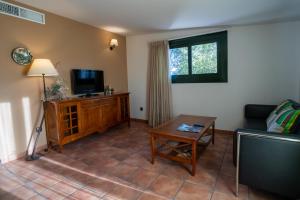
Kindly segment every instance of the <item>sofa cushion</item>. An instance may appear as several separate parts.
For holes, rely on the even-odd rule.
[[[265,121],[266,120],[258,119],[247,119],[244,121],[244,125],[243,128],[248,129],[253,129],[257,130],[266,131],[267,129],[267,125]]]
[[[267,127],[270,127],[272,123],[278,116],[278,114],[284,110],[294,108],[291,106],[295,103],[293,101],[288,99],[289,100],[286,100],[282,102],[271,112],[266,121],[267,125]]]
[[[298,120],[299,124],[298,122],[295,126],[295,130],[293,130],[293,133],[299,135],[300,137],[300,121],[299,123],[300,119]],[[291,100],[293,104],[292,107],[297,110],[299,110],[300,108],[300,103],[299,103],[295,101]]]
[[[297,134],[297,136],[300,136],[300,115],[299,111],[300,113],[300,109],[299,107],[297,111],[296,112],[298,113],[295,113],[294,117],[293,121],[294,119],[290,132],[294,134]]]
[[[268,127],[268,131],[272,132],[285,133],[294,133],[298,131],[300,122],[300,110],[296,110],[292,108],[289,109],[283,110],[282,110],[272,122]]]

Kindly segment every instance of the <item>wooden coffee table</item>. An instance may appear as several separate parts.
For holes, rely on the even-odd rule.
[[[185,115],[180,115],[174,119],[167,122],[149,131],[150,135],[150,140],[152,156],[151,163],[154,164],[155,158],[157,155],[161,157],[165,158],[182,163],[188,164],[192,165],[191,175],[194,176],[196,172],[197,150],[197,146],[201,144],[207,145],[212,141],[213,145],[214,143],[215,123],[216,117],[195,116]],[[191,125],[196,124],[200,124],[204,125],[204,126],[199,133],[177,131],[177,128],[183,123]]]

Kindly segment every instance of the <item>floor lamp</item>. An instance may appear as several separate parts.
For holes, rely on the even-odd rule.
[[[47,100],[47,97],[45,79],[46,76],[58,76],[58,73],[51,61],[48,59],[35,59],[32,64],[27,74],[27,76],[37,76],[42,77],[43,82],[44,102],[48,101]],[[34,140],[34,144],[32,152],[28,152],[31,141],[30,139],[27,149],[26,158],[26,160],[30,161],[31,160],[35,160],[39,159],[39,155],[37,154],[36,153],[36,149],[39,137],[42,131],[42,127],[45,120],[45,107],[43,107],[44,109],[43,115],[39,125],[36,129],[36,133],[37,133],[36,137]],[[31,139],[34,138],[32,134]],[[45,102],[43,105],[46,106]]]

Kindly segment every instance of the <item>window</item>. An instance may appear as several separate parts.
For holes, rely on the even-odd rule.
[[[223,31],[215,33],[197,36],[186,38],[169,41],[170,70],[172,79],[172,83],[197,83],[220,82],[227,82],[227,31]]]

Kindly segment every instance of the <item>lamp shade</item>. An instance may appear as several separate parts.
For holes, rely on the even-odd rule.
[[[48,59],[34,59],[34,60],[27,74],[27,76],[58,76],[58,73],[51,61]]]

